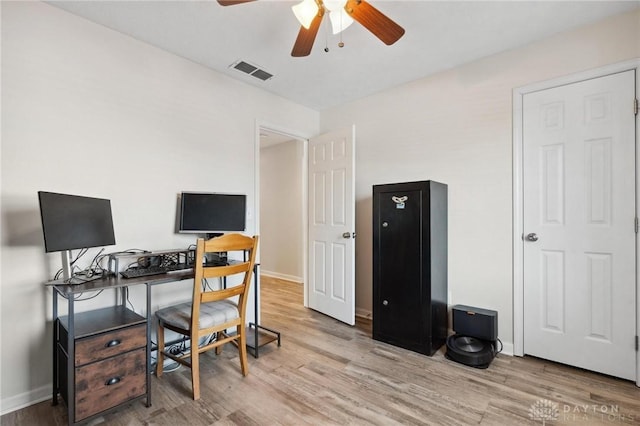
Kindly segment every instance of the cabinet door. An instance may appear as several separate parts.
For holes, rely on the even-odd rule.
[[[379,192],[374,202],[374,209],[378,209],[376,226],[377,248],[374,261],[378,272],[373,276],[377,286],[374,319],[376,332],[389,341],[405,347],[419,345],[424,342],[425,316],[423,303],[422,276],[425,271],[421,271],[422,245],[422,209],[424,193],[420,190],[400,191],[396,190],[392,192]]]

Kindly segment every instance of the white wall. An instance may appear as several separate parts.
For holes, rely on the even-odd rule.
[[[493,56],[348,104],[321,113],[321,130],[326,131],[355,123],[357,136],[356,149],[357,244],[356,249],[356,302],[359,312],[372,312],[372,184],[434,179],[449,185],[449,304],[463,304],[497,310],[499,314],[499,334],[509,351],[513,343],[512,295],[512,89],[523,85],[629,59],[640,57],[640,12],[636,11],[514,50]]]
[[[293,140],[264,148],[260,149],[260,198],[261,202],[260,211],[261,273],[298,282],[303,282],[303,206],[302,194],[303,174],[303,142]]]
[[[187,247],[196,237],[174,234],[176,195],[183,190],[247,193],[249,209],[255,213],[256,122],[268,122],[295,130],[297,134],[308,136],[318,133],[319,113],[236,81],[198,65],[40,2],[2,2],[2,221],[0,375],[0,413],[50,395],[51,371],[51,291],[42,284],[53,276],[60,263],[59,254],[44,254],[36,191],[41,190],[111,198],[117,244],[108,251],[132,248],[157,249]],[[152,308],[190,297],[190,282],[154,287]],[[76,304],[81,311],[115,301],[113,294],[102,294],[98,299]],[[139,313],[144,310],[143,288],[132,289],[131,301]],[[248,234],[255,230],[252,213],[247,222]]]

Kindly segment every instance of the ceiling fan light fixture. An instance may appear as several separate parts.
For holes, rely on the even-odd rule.
[[[353,18],[346,12],[344,8],[336,10],[329,13],[332,29],[333,34],[337,34],[344,30],[348,27],[354,22]]]
[[[315,0],[303,0],[302,2],[292,6],[292,10],[297,19],[300,23],[305,29],[309,29],[313,20],[317,16],[319,9],[319,7]]]

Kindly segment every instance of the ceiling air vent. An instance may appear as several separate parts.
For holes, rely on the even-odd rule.
[[[249,63],[241,60],[239,60],[231,65],[230,67],[264,81],[268,80],[273,77],[273,74],[269,73],[255,65]]]

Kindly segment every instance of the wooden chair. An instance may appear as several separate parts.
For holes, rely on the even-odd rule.
[[[156,372],[157,378],[162,376],[164,357],[166,356],[190,368],[192,372],[193,399],[197,401],[200,397],[199,374],[199,358],[201,353],[216,348],[216,354],[220,353],[224,344],[231,342],[238,347],[241,371],[245,377],[248,373],[245,327],[245,319],[247,300],[258,244],[258,236],[250,237],[239,234],[228,234],[211,240],[198,239],[195,255],[195,272],[192,302],[167,307],[157,311],[158,327],[157,331],[158,349]],[[191,347],[188,353],[177,356],[165,350],[164,328],[189,337]],[[243,261],[231,261],[226,266],[205,266],[202,261],[206,253],[233,252],[243,251]],[[212,291],[210,283],[205,280],[211,278],[219,278],[227,282],[226,277],[239,274],[243,277],[240,285],[231,286]],[[207,341],[201,346],[201,340],[214,334],[218,336],[213,342]],[[235,327],[235,333],[227,333],[227,329]]]

